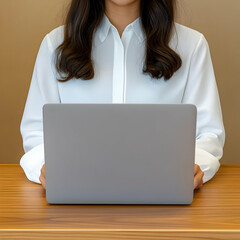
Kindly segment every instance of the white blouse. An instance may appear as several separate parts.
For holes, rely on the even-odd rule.
[[[195,163],[199,165],[204,174],[203,179],[204,183],[212,178],[219,168],[219,161],[223,154],[223,148],[225,140],[225,134],[219,97],[209,47],[207,41],[202,33],[175,22],[174,33],[170,42],[170,47],[180,55],[183,63],[181,68],[167,82],[162,78],[158,80],[154,79],[149,75],[141,73],[143,68],[146,38],[141,25],[140,17],[126,27],[121,38],[116,28],[111,23],[105,14],[102,22],[94,32],[92,56],[95,72],[94,78],[90,80],[75,79],[65,82],[57,82],[59,77],[54,64],[55,50],[63,41],[64,26],[60,26],[46,35],[41,44],[36,60],[20,128],[23,140],[23,145],[25,153],[20,160],[20,164],[29,180],[38,183],[41,169],[44,162],[43,131],[42,108],[45,103],[191,103],[197,106],[197,125],[196,140]]]

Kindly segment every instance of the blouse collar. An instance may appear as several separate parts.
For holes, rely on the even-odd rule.
[[[105,13],[102,20],[96,31],[96,32],[101,43],[105,40],[108,34],[110,28],[115,29],[117,28],[109,21],[109,20]],[[146,37],[144,33],[143,26],[142,28],[141,22],[141,18],[139,17],[131,23],[125,28],[128,29],[133,29],[133,30],[138,38],[141,43]]]

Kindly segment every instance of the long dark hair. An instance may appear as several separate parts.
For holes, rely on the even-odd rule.
[[[56,50],[56,68],[62,78],[57,81],[67,81],[74,78],[85,80],[91,80],[94,76],[94,70],[91,57],[92,50],[93,34],[95,29],[100,23],[105,12],[105,0],[72,0],[67,16],[64,31],[64,41]],[[176,0],[141,0],[141,11],[140,9],[141,22],[146,35],[146,59],[143,68],[143,73],[148,73],[153,78],[159,79],[163,76],[165,80],[169,80],[172,76],[182,65],[182,61],[179,55],[168,46],[170,41],[175,19]],[[64,73],[64,78],[62,75]]]

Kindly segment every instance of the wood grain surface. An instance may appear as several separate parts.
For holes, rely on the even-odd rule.
[[[45,196],[45,192],[39,184],[30,182],[19,165],[12,165],[4,164],[0,166],[0,239],[92,239],[184,239],[240,239],[240,165],[222,165],[214,178],[208,182],[200,189],[194,192],[194,200],[192,204],[187,206],[175,205],[51,205],[46,202]]]

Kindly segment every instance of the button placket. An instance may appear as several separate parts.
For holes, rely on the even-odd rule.
[[[133,33],[133,31],[130,31],[131,26],[129,26],[126,30],[125,34],[123,34],[122,40],[125,51],[124,60],[124,78],[123,95],[123,103],[127,102],[126,101],[126,97],[127,83],[127,58],[128,50]]]
[[[126,57],[127,49],[133,32],[129,32],[129,27],[131,27],[132,26],[128,26],[124,31],[122,35],[122,39],[121,39],[117,30],[115,27],[112,28],[114,37],[114,54],[113,75],[113,89],[112,102],[115,103],[124,103],[126,98],[126,65],[125,67],[126,61]]]
[[[113,83],[112,102],[115,103],[123,103],[123,94],[124,88],[123,90],[124,84],[124,47],[116,29],[114,27],[113,31],[114,37],[114,55],[113,74]]]
[[[113,72],[114,70],[113,77],[113,102],[116,103],[121,103],[123,102],[123,98],[124,76],[124,53],[123,49],[119,46],[118,45],[114,59],[114,63]]]

